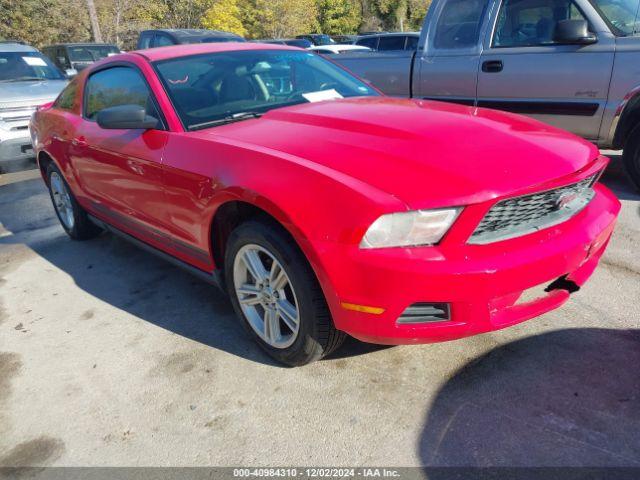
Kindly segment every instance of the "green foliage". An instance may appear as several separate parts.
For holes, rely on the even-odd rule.
[[[151,28],[210,28],[230,31],[252,38],[271,38],[290,37],[306,33],[350,34],[366,30],[418,30],[431,0],[142,0],[94,0],[104,41],[116,43],[124,49],[134,48],[140,30]],[[91,32],[86,0],[0,0],[0,38],[23,40],[39,47],[54,43],[91,41]]]
[[[210,29],[227,31],[245,36],[247,32],[242,22],[240,11],[237,0],[218,0],[215,4],[206,11],[201,21],[202,27]]]
[[[89,41],[91,37],[87,10],[84,0],[0,0],[0,37],[13,40],[21,40],[36,46],[42,46],[54,43],[78,41]]]
[[[251,38],[277,38],[290,37],[300,34],[317,31],[319,27],[317,18],[318,14],[315,0],[244,0],[245,17],[248,34]]]
[[[361,5],[354,0],[317,0],[318,18],[320,26],[322,32],[332,35],[345,34],[351,34],[357,31],[362,19]]]

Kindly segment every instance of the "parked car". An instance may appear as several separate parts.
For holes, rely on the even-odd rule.
[[[183,44],[206,43],[231,42],[245,42],[246,40],[242,37],[233,33],[215,30],[197,29],[157,29],[155,30],[146,30],[141,32],[137,44],[137,49],[144,49]]]
[[[0,47],[0,169],[9,162],[28,159],[34,156],[28,128],[29,120],[38,107],[54,100],[67,83],[65,75],[46,57],[33,47],[21,43],[1,42]]]
[[[307,49],[313,46],[311,42],[305,39],[259,39],[257,40],[252,40],[252,42],[257,43],[277,44],[293,46],[301,48]]]
[[[640,44],[637,1],[587,0],[434,0],[426,16],[417,53],[399,52],[351,58],[345,54],[336,60],[389,95],[433,99],[493,108],[528,115],[577,134],[603,148],[624,149],[623,161],[633,182],[640,190],[640,76],[635,68],[640,56]]]
[[[299,35],[295,38],[300,39],[305,39],[309,41],[314,45],[317,46],[330,45],[335,43],[333,39],[329,35],[323,34],[307,34],[305,35]]]
[[[356,45],[368,47],[372,50],[387,51],[405,51],[414,52],[417,48],[418,42],[420,37],[420,33],[411,32],[407,33],[380,33],[372,35],[360,36],[354,43]]]
[[[326,55],[333,55],[346,53],[365,52],[369,52],[372,50],[363,46],[356,45],[338,44],[333,45],[315,46],[308,48],[316,53]]]
[[[347,333],[367,342],[395,344],[444,341],[511,326],[558,307],[590,277],[609,240],[621,205],[613,194],[597,181],[608,161],[591,143],[535,120],[496,111],[430,101],[388,98],[328,60],[291,47],[247,43],[186,46],[121,55],[87,68],[76,77],[53,105],[36,112],[31,124],[39,165],[63,229],[74,239],[90,239],[106,228],[214,283],[223,283],[241,323],[264,350],[284,364],[299,365],[321,358],[338,347]]]
[[[65,72],[68,76],[72,76],[93,63],[109,56],[119,54],[120,50],[117,46],[112,44],[84,43],[69,43],[46,46],[42,48],[42,52],[60,69]]]
[[[334,42],[338,44],[352,44],[357,40],[359,36],[357,35],[334,35],[330,37],[334,40]]]

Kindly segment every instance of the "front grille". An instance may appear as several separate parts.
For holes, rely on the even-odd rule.
[[[492,207],[480,223],[470,238],[469,243],[474,244],[485,244],[520,236],[555,225],[567,220],[583,209],[594,196],[593,185],[597,179],[599,172],[579,182],[563,187],[534,194],[503,200]]]

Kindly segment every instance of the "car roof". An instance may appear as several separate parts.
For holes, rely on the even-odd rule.
[[[235,34],[231,32],[222,31],[218,30],[196,29],[153,29],[149,30],[145,30],[145,32],[160,32],[167,33],[174,36],[178,38],[184,38],[209,37],[213,37],[217,36],[222,37],[236,37],[241,38],[240,36]]]
[[[61,43],[48,45],[42,48],[58,47],[79,46],[90,46],[113,47],[117,48],[118,47],[114,44],[104,43],[85,42],[83,43]]]
[[[420,32],[381,32],[381,33],[362,35],[358,39],[373,37],[379,37],[402,36],[420,36]]]
[[[333,45],[314,46],[308,49],[312,51],[323,50],[337,50],[335,51],[341,50],[368,51],[372,49],[364,46],[347,44],[331,44]]]
[[[135,51],[130,53],[142,56],[151,62],[202,54],[253,50],[285,50],[300,51],[300,49],[286,45],[274,44],[265,44],[246,42],[226,42],[224,43],[214,43],[194,44],[178,45]],[[109,57],[115,59],[122,58],[122,56]]]
[[[38,50],[32,46],[19,43],[14,43],[10,42],[4,43],[0,43],[0,52],[38,52]]]

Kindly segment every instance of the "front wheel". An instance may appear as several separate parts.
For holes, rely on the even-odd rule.
[[[335,329],[324,296],[316,278],[306,259],[292,240],[280,227],[269,222],[249,221],[237,227],[230,235],[225,254],[225,281],[235,310],[248,332],[267,353],[278,361],[290,366],[300,366],[322,358],[340,346],[346,335]]]
[[[92,238],[100,234],[101,229],[91,222],[86,212],[78,203],[75,198],[62,174],[55,164],[51,163],[47,170],[48,187],[52,202],[57,216],[63,228],[70,237],[77,240],[84,240]]]
[[[632,130],[624,147],[623,154],[623,160],[627,174],[636,188],[640,191],[640,124]]]

